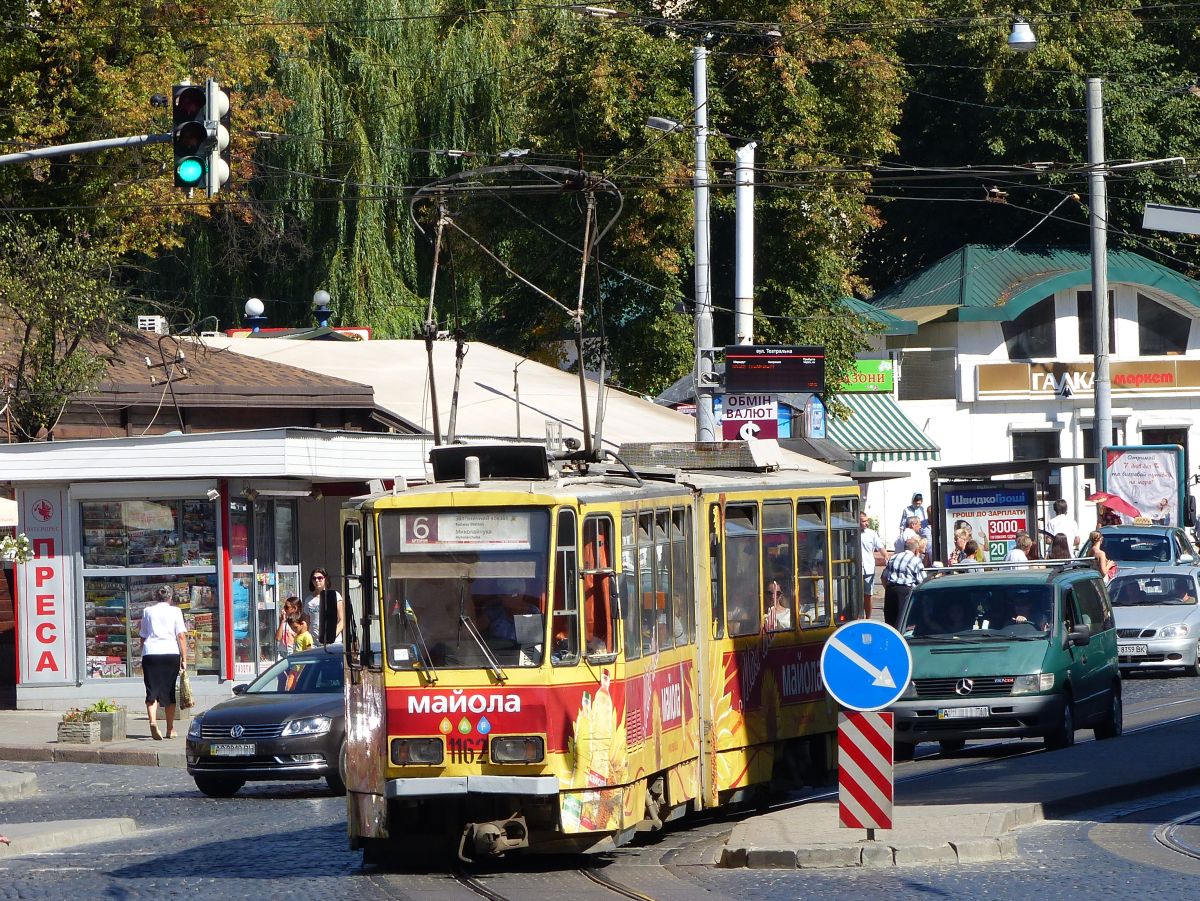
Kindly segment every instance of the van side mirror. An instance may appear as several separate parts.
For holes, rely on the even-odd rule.
[[[232,691],[234,695],[241,695],[246,693],[248,689],[248,684],[238,684],[233,687]]]
[[[1085,646],[1089,643],[1091,635],[1091,631],[1089,626],[1084,624],[1076,624],[1068,633],[1066,645],[1071,646]]]

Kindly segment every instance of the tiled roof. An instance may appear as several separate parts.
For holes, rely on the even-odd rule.
[[[1089,285],[1092,259],[1087,250],[1053,247],[1002,247],[982,245],[966,245],[870,300],[872,306],[893,312],[930,308],[957,309],[959,320],[1005,320],[1014,318],[1034,303],[1056,291]],[[1108,254],[1109,284],[1120,282],[1154,287],[1200,309],[1200,283],[1169,268],[1130,251],[1110,250]]]

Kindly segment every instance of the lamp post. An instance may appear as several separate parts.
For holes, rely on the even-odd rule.
[[[1112,442],[1111,386],[1109,360],[1109,310],[1108,301],[1106,165],[1105,166],[1102,79],[1090,76],[1087,80],[1086,103],[1087,129],[1087,160],[1089,176],[1091,275],[1094,328],[1093,394],[1094,398],[1093,434],[1094,451],[1098,466],[1102,465],[1102,448]],[[1036,37],[1027,22],[1017,17],[1007,42],[1011,50],[1024,53],[1036,47]]]
[[[330,306],[331,296],[327,291],[320,289],[313,293],[312,302],[313,311],[318,323],[319,327],[323,328],[328,327],[329,321],[331,314]]]
[[[244,306],[244,311],[246,323],[251,327],[253,333],[260,333],[261,327],[268,321],[264,314],[265,306],[262,300],[252,297],[247,300]]]

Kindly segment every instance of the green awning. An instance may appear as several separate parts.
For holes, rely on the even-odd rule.
[[[940,448],[923,433],[902,410],[890,394],[848,393],[838,395],[838,400],[850,408],[851,414],[846,420],[831,415],[828,420],[828,437],[862,461],[896,461],[939,460]]]

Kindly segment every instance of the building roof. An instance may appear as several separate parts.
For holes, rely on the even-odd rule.
[[[870,300],[870,304],[916,322],[926,322],[951,313],[960,321],[1005,321],[1015,318],[1031,306],[1054,292],[1090,284],[1092,255],[1086,250],[1055,247],[1002,247],[983,245],[966,245]],[[1200,309],[1200,283],[1136,253],[1111,249],[1108,254],[1109,284],[1126,283],[1154,288]]]
[[[900,335],[915,334],[917,330],[917,324],[912,321],[892,314],[866,301],[851,297],[845,297],[840,300],[841,304],[856,315],[882,327],[882,335]]]
[[[455,437],[545,438],[546,422],[561,423],[563,436],[581,438],[583,431],[579,380],[577,376],[480,342],[471,342],[463,362]],[[376,403],[414,428],[432,433],[433,423],[424,342],[419,340],[379,340],[323,344],[317,348],[310,342],[266,338],[252,339],[204,338],[211,352],[224,349],[274,363],[283,363],[373,386]],[[606,391],[602,443],[609,448],[651,437],[664,441],[692,441],[695,436],[695,419],[610,386]],[[439,418],[444,439],[447,433],[455,378],[455,342],[439,340],[433,344]],[[590,429],[595,430],[597,384],[588,380],[587,391]]]

